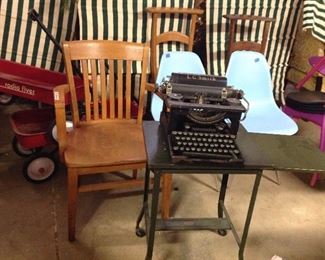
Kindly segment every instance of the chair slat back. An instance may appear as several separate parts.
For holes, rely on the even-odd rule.
[[[203,14],[203,10],[198,9],[194,8],[180,8],[158,7],[150,7],[145,10],[152,15],[151,41],[151,46],[150,50],[151,52],[150,59],[151,81],[155,81],[157,76],[158,68],[158,64],[157,49],[159,44],[171,42],[176,42],[183,43],[186,47],[188,51],[192,51],[196,24],[199,15]],[[187,34],[182,33],[177,31],[159,32],[158,23],[158,19],[163,15],[184,15],[184,18],[190,19],[190,27]]]
[[[72,111],[73,121],[75,125],[102,121],[117,120],[132,120],[131,109],[132,96],[131,81],[131,68],[134,62],[142,62],[142,71],[139,90],[137,116],[135,122],[142,123],[147,68],[149,47],[142,44],[113,41],[102,41],[77,41],[67,42],[63,44],[66,71],[72,100]],[[72,71],[71,61],[79,61],[82,70],[84,85],[84,100],[78,104],[76,94]]]
[[[230,20],[229,44],[228,46],[226,62],[228,63],[231,55],[234,51],[240,50],[255,51],[264,54],[267,42],[271,22],[276,20],[272,18],[250,15],[229,14],[222,17]],[[243,22],[249,21],[249,23],[264,23],[260,25],[263,26],[262,40],[261,42],[245,41],[235,41],[236,35],[236,29],[238,20]]]

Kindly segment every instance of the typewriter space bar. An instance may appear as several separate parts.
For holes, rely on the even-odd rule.
[[[224,159],[230,159],[235,158],[231,155],[228,155],[215,153],[197,152],[183,152],[183,155],[190,157],[203,158],[207,158]]]

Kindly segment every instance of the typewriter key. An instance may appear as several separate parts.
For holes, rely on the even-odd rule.
[[[173,149],[174,151],[178,151],[179,149],[179,147],[178,146],[174,146]]]

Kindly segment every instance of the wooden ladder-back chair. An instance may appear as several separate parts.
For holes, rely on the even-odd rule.
[[[228,46],[226,62],[228,63],[231,55],[234,51],[243,50],[259,52],[264,54],[267,42],[271,22],[275,21],[275,19],[266,17],[257,16],[249,15],[245,15],[230,14],[222,16],[230,20],[229,42]],[[239,20],[245,22],[245,21],[254,22],[260,22],[264,23],[263,29],[262,40],[261,42],[247,41],[236,41],[236,25]]]
[[[84,192],[110,189],[127,188],[143,184],[143,180],[138,179],[134,176],[122,180],[80,185],[79,180],[80,176],[99,173],[106,173],[120,171],[133,170],[133,176],[137,169],[145,168],[146,162],[146,156],[142,128],[142,123],[146,78],[149,47],[142,44],[113,41],[72,41],[63,44],[65,62],[68,84],[57,86],[54,91],[56,119],[58,133],[59,153],[61,159],[67,167],[68,175],[68,229],[70,242],[75,239],[76,211],[77,196],[78,192]],[[139,104],[136,119],[131,116],[131,68],[134,62],[142,62],[142,70],[138,101]],[[82,105],[85,112],[80,111],[80,104],[77,100],[72,68],[72,61],[79,61],[81,65],[84,84],[84,101]],[[64,97],[66,92],[70,92],[71,100],[71,107],[73,122],[73,129],[68,134],[65,124],[65,102]]]
[[[151,51],[150,60],[151,78],[151,82],[155,82],[157,75],[158,68],[157,49],[158,45],[161,44],[171,42],[176,42],[181,43],[185,45],[188,51],[192,51],[193,47],[194,38],[196,23],[199,15],[203,14],[203,10],[195,8],[181,8],[159,7],[150,7],[145,10],[152,15],[151,39],[150,46]],[[164,15],[190,15],[190,27],[187,34],[181,32],[175,31],[169,31],[160,33],[158,26],[158,18]]]
[[[175,42],[184,44],[187,51],[192,51],[193,47],[195,31],[198,16],[203,14],[203,10],[196,8],[181,8],[159,7],[150,7],[145,10],[152,15],[152,20],[150,48],[150,69],[151,71],[150,80],[152,83],[156,82],[158,71],[158,60],[157,53],[159,53],[157,50],[160,44]],[[187,34],[177,31],[169,31],[160,33],[158,25],[158,19],[165,15],[165,16],[176,15],[188,15],[190,20],[190,27]],[[162,217],[165,219],[169,218],[169,203],[171,190],[172,180],[172,174],[164,174],[162,177],[162,204],[161,208],[162,212]],[[147,113],[150,113],[151,100],[151,96],[148,96],[147,109]],[[198,7],[198,4],[194,5]]]

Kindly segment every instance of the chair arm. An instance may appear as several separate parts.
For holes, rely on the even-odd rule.
[[[61,162],[64,162],[64,159],[63,154],[66,147],[67,138],[66,117],[66,111],[65,107],[66,105],[65,100],[65,96],[69,91],[69,86],[66,84],[62,85],[58,85],[53,89],[54,99],[55,115],[57,131],[57,139],[59,147],[59,154]]]

